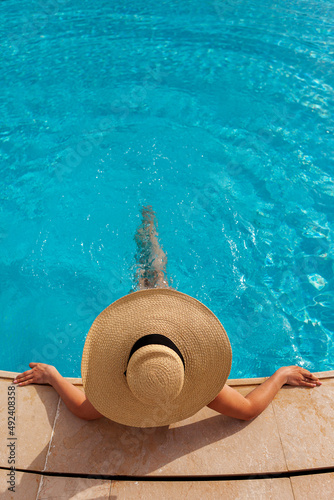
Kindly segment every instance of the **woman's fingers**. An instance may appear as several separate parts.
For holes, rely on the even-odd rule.
[[[307,370],[303,370],[303,371],[301,374],[302,377],[301,384],[308,387],[314,387],[317,385],[321,385],[321,383],[317,377],[308,371]]]
[[[27,383],[32,383],[37,381],[38,377],[38,367],[36,370],[35,366],[36,367],[38,363],[29,363],[29,366],[33,368],[17,375],[13,382],[14,383],[18,383],[18,385],[27,385]]]
[[[311,373],[310,372],[306,372],[308,373],[304,374],[304,377],[308,382],[313,384],[314,385],[321,385],[321,383],[317,377]]]
[[[307,371],[303,371],[305,372],[302,372],[302,375],[307,378],[313,379],[317,379],[317,377],[316,377],[311,373]]]
[[[34,381],[33,377],[27,377],[22,379],[21,378],[18,382],[17,380],[17,385],[21,386],[22,385],[27,385],[29,382],[29,384],[34,382]]]
[[[31,370],[27,370],[29,371],[26,371],[22,373],[17,375],[13,382],[13,383],[17,383],[19,381],[23,381],[21,380],[28,376],[32,374],[34,372]]]
[[[16,378],[13,382],[16,383],[18,383],[18,385],[22,385],[26,382],[29,381],[29,383],[32,383],[34,379],[34,374],[32,373],[26,372],[26,374],[22,374]]]
[[[309,387],[313,387],[321,385],[321,383],[317,377],[307,370],[301,367],[297,366],[292,366],[290,367],[286,367],[289,373],[287,378],[287,382],[289,385],[293,385]]]
[[[301,385],[308,387],[314,387],[318,384],[305,381],[303,381],[302,380]]]
[[[49,379],[53,372],[57,372],[54,366],[43,363],[37,363],[33,362],[28,364],[31,368],[31,369],[17,375],[13,383],[18,383],[18,385],[27,385],[26,382],[30,383],[41,384],[49,384]]]
[[[24,381],[23,381],[18,384],[19,386],[23,386],[28,385],[33,383],[34,381],[33,379],[29,379]]]

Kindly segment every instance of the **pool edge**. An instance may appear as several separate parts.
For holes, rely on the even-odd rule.
[[[238,386],[257,385],[261,384],[269,377],[260,377],[256,378],[248,378],[242,379],[244,378],[234,379],[228,379],[227,383],[231,386]],[[314,374],[320,379],[334,378],[334,370],[330,370],[332,371],[314,372]],[[0,370],[0,378],[5,379],[14,379],[16,375],[21,372],[15,372]],[[75,385],[82,385],[82,378],[65,377],[69,382]]]

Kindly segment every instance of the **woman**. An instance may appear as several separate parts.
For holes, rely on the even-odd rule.
[[[213,400],[207,404],[208,407],[224,415],[243,420],[251,420],[260,414],[270,403],[281,387],[286,384],[294,386],[300,386],[312,388],[321,385],[319,379],[307,370],[297,366],[286,366],[279,369],[268,379],[244,397],[238,392],[224,383],[223,387]],[[137,263],[136,279],[137,283],[137,290],[158,289],[170,289],[166,274],[167,257],[159,243],[158,238],[155,217],[152,207],[148,206],[142,208],[142,224],[138,227],[135,237],[138,249],[136,257]],[[102,408],[98,402],[93,405],[85,393],[62,377],[55,367],[47,364],[34,362],[29,364],[30,370],[17,375],[13,383],[23,386],[31,384],[48,384],[54,387],[70,411],[80,418],[87,420],[93,420],[109,415],[107,411],[100,412],[96,407]],[[143,426],[166,425],[164,420],[153,420],[149,423],[143,424],[120,418],[115,420],[128,425]],[[184,363],[182,355],[179,351],[180,359],[172,353],[183,370],[180,360]],[[181,389],[177,389],[176,400]],[[170,418],[170,423],[175,420]]]

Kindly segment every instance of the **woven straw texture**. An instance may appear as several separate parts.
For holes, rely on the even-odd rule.
[[[146,404],[170,404],[178,395],[182,389],[184,381],[184,368],[181,360],[177,353],[165,346],[153,344],[140,348],[131,358],[128,364],[126,378],[131,391],[137,398]]]
[[[168,425],[191,416],[214,399],[225,384],[231,368],[232,356],[230,343],[224,328],[215,315],[199,301],[185,294],[169,289],[150,289],[136,292],[123,297],[106,308],[95,320],[87,336],[84,348],[81,367],[84,390],[89,400],[98,411],[115,422],[136,427],[154,427]],[[138,339],[146,335],[159,333],[166,336],[174,342],[182,354],[185,364],[182,389],[174,399],[163,403],[159,396],[156,401],[144,402],[131,391],[125,373],[131,348]],[[136,354],[145,349],[143,346]],[[163,367],[164,372],[168,364]]]

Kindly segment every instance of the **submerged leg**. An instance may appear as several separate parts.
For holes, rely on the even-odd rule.
[[[151,206],[146,206],[142,208],[142,222],[138,228],[134,238],[136,242],[137,246],[136,262],[137,268],[136,273],[137,289],[140,290],[147,288],[168,288],[169,286],[166,271],[167,257],[159,243],[156,225],[156,219],[155,214]]]

